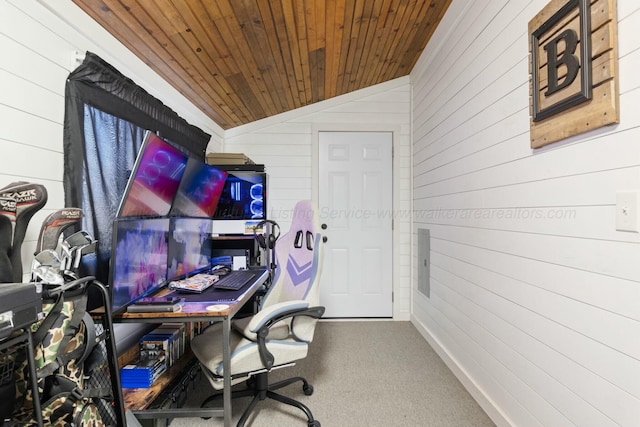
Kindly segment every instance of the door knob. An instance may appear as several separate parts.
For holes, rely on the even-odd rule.
[[[327,236],[323,236],[322,240],[326,243],[328,239]]]
[[[324,222],[321,226],[322,229],[325,230],[327,229],[327,224],[325,223]]]

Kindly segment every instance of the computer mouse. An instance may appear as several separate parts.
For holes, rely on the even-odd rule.
[[[227,266],[221,265],[217,265],[213,267],[212,268],[210,272],[212,274],[220,275],[224,275],[228,273],[230,270]]]

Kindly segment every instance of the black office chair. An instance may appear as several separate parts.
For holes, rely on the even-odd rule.
[[[295,361],[306,358],[309,345],[313,338],[317,320],[324,314],[324,307],[319,306],[319,290],[318,285],[322,262],[322,240],[315,210],[310,201],[301,201],[295,207],[290,231],[279,238],[275,251],[277,265],[274,281],[261,301],[259,311],[253,316],[233,321],[230,341],[232,385],[248,380],[248,389],[234,392],[232,397],[254,396],[238,423],[238,427],[242,427],[259,401],[269,398],[301,409],[306,415],[309,427],[320,427],[320,422],[315,420],[309,408],[302,403],[273,391],[300,381],[307,396],[313,394],[313,387],[303,377],[296,377],[272,384],[268,380],[270,371],[295,365]],[[194,338],[191,344],[193,352],[203,367],[205,375],[216,390],[223,389],[223,378],[222,333],[220,324],[216,324]],[[206,399],[203,406],[222,396],[220,392]]]

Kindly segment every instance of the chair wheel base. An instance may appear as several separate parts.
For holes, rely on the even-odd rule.
[[[308,384],[303,386],[303,391],[306,396],[310,396],[313,394],[314,390],[313,386]]]

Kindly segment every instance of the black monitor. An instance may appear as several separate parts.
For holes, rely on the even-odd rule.
[[[195,218],[177,218],[171,218],[170,229],[169,229],[168,268],[167,276],[168,280],[185,277],[189,275],[203,270],[210,266],[211,254],[211,235],[212,223],[211,219]]]
[[[186,168],[174,199],[170,212],[171,216],[210,218],[214,215],[228,174],[224,171],[194,158],[189,157]]]
[[[112,300],[112,311],[119,311],[132,302],[154,292],[166,284],[167,274],[169,218],[121,218],[114,222],[112,251],[109,282]]]
[[[133,168],[117,213],[117,217],[162,216],[168,215],[173,201],[178,189],[187,164],[188,156],[166,142],[151,132],[147,132]]]
[[[227,171],[228,175],[218,203],[217,209],[212,217],[216,220],[262,220],[267,219],[267,203],[266,205],[267,175],[265,172],[252,171]]]

